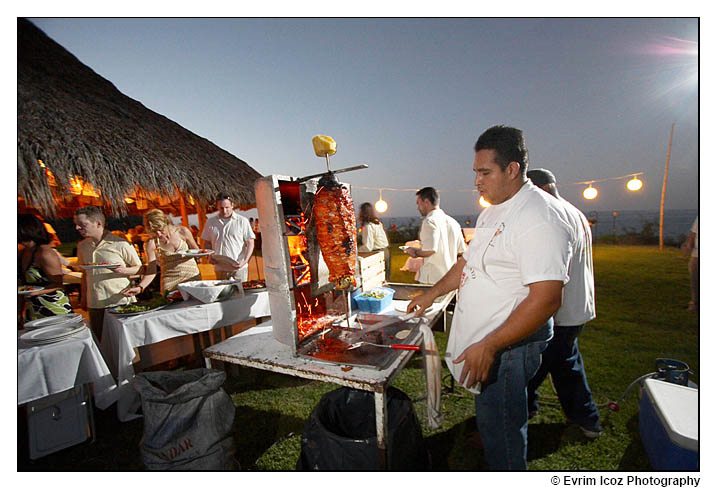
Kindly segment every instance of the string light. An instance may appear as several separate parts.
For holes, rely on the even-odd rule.
[[[382,189],[379,189],[379,200],[375,203],[375,207],[376,211],[380,213],[384,213],[386,212],[388,208],[388,203],[382,199]]]
[[[637,191],[641,189],[643,185],[643,182],[634,175],[632,179],[628,181],[626,185],[628,190],[631,191]]]
[[[645,172],[638,172],[622,176],[593,180],[577,182],[564,185],[588,185],[583,192],[583,197],[588,200],[592,200],[598,197],[599,191],[593,184],[614,180],[623,180],[632,177],[626,184],[627,189],[632,192],[638,191],[643,188],[643,181],[637,177]],[[382,190],[402,192],[418,192],[417,188],[379,188],[371,187],[353,186],[351,188],[369,190],[378,190],[380,193],[380,198],[375,204],[375,209],[382,214],[388,210],[388,203],[382,199]],[[492,205],[482,196],[480,196],[478,202],[481,208],[486,208]],[[477,189],[450,190],[446,192],[478,192]],[[437,192],[443,192],[437,188]]]
[[[595,199],[598,195],[598,191],[595,187],[594,189],[590,183],[588,187],[583,191],[583,197],[586,199],[591,200]]]
[[[643,182],[637,177],[643,174],[643,172],[637,172],[639,173],[630,174],[618,177],[614,177],[596,180],[577,182],[568,185],[577,185],[588,184],[588,187],[583,190],[583,197],[588,200],[594,200],[598,195],[598,190],[592,185],[598,182],[604,182],[612,180],[623,180],[629,177],[633,178],[626,183],[627,189],[632,192],[640,190],[643,186]]]

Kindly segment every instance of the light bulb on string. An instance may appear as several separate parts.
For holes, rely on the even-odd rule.
[[[386,212],[388,208],[388,203],[382,199],[382,191],[381,189],[379,190],[380,194],[379,199],[375,204],[375,208],[377,212],[382,213]]]
[[[598,189],[594,188],[590,183],[588,187],[583,191],[583,197],[588,200],[592,200],[596,198],[598,194]]]
[[[631,191],[637,191],[641,189],[643,185],[643,182],[634,175],[632,179],[628,181],[626,185],[628,190]]]

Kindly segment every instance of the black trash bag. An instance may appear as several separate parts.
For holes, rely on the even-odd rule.
[[[235,407],[231,399],[221,386],[227,376],[223,371],[202,368],[185,371],[162,371],[139,373],[133,380],[133,386],[140,396],[144,418],[144,428],[140,446],[141,458],[146,468],[152,470],[227,470],[238,469],[234,455],[235,451],[232,430],[235,413]]]
[[[324,395],[305,424],[301,444],[301,451],[297,466],[298,470],[331,470],[368,471],[380,470],[380,460],[376,434],[374,393],[344,387]],[[388,460],[388,469],[406,471],[430,469],[430,458],[423,439],[420,425],[408,395],[391,386],[387,392]]]

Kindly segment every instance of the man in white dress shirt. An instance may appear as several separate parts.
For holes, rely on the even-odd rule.
[[[255,236],[248,219],[234,212],[234,202],[228,193],[220,193],[217,197],[217,204],[218,214],[208,219],[202,231],[201,238],[206,247],[215,251],[220,257],[211,256],[210,260],[214,265],[217,279],[236,279],[244,282],[248,281],[248,263],[253,253]]]
[[[416,197],[417,207],[423,218],[419,236],[421,248],[410,247],[405,252],[412,257],[419,257],[424,259],[417,278],[418,282],[426,284],[434,284],[446,274],[456,262],[457,256],[467,249],[459,223],[456,220],[446,214],[440,209],[438,192],[432,187],[425,187],[417,192]]]

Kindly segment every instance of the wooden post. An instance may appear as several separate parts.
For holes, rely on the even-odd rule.
[[[659,250],[663,252],[663,247],[664,243],[663,239],[664,219],[664,211],[665,197],[668,173],[670,158],[671,154],[672,140],[674,129],[675,123],[673,123],[671,127],[669,142],[667,153],[664,175],[662,187],[660,211],[659,226]]]
[[[180,210],[182,222],[183,227],[189,228],[189,225],[187,213],[186,206],[184,198],[182,194],[178,188],[178,193],[180,205]]]
[[[206,205],[195,198],[196,207],[197,211],[198,221],[199,237],[202,233],[207,220],[206,215]],[[197,244],[201,247],[205,246],[202,244]]]

